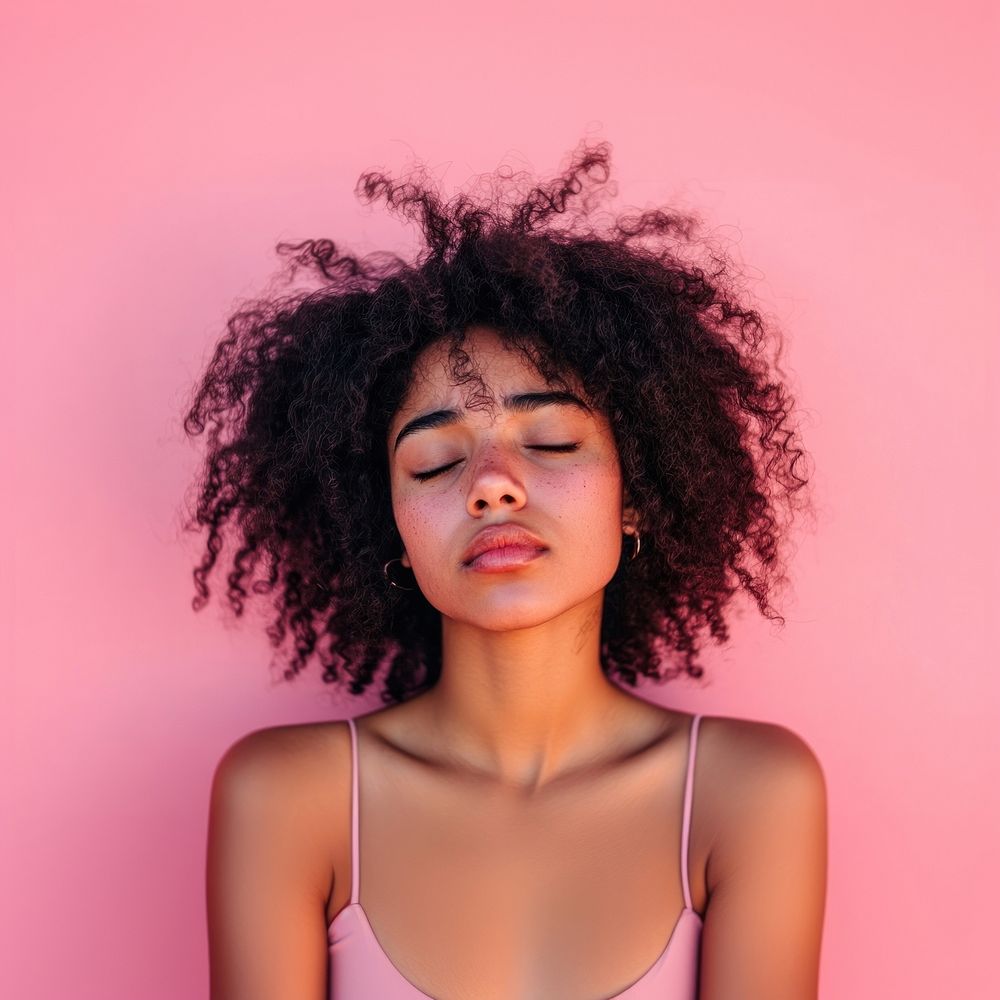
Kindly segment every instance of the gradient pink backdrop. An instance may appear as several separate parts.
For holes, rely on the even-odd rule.
[[[790,2],[667,7],[660,3],[557,5],[243,3],[51,4],[6,14],[3,35],[5,358],[5,462],[5,669],[0,993],[11,998],[174,1000],[208,995],[203,873],[209,780],[221,752],[248,729],[369,710],[333,700],[314,669],[292,688],[272,683],[269,648],[259,628],[226,629],[216,603],[194,615],[190,571],[202,540],[180,533],[180,507],[198,456],[179,428],[188,392],[234,303],[260,290],[276,266],[275,241],[325,235],[360,250],[413,248],[413,233],[351,194],[361,170],[425,159],[450,191],[504,161],[549,177],[583,135],[610,140],[620,206],[678,201],[737,243],[763,305],[789,336],[785,357],[816,469],[819,531],[801,531],[782,631],[749,612],[735,624],[731,646],[708,651],[709,685],[678,684],[648,696],[687,709],[776,721],[797,730],[817,751],[829,781],[831,845],[822,998],[983,998],[996,993],[998,680],[987,642],[987,613],[997,596],[997,417],[986,395],[997,388],[997,91],[986,57],[998,44],[991,4],[840,3],[825,11]]]

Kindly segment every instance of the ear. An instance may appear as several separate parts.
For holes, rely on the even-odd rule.
[[[406,552],[404,548],[401,558],[401,565],[409,569],[413,569],[409,561],[409,560]]]
[[[622,515],[623,529],[630,529],[633,531],[637,530],[639,522],[638,514],[630,498],[626,493],[624,500]]]

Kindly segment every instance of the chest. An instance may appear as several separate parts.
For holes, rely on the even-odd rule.
[[[387,963],[407,997],[470,998],[603,998],[620,996],[664,959],[674,933],[690,936],[692,911],[685,906],[681,867],[681,847],[684,757],[669,747],[587,782],[534,800],[522,800],[471,784],[443,780],[396,763],[392,768],[368,767],[359,784],[356,913],[341,916],[358,922],[357,935],[367,937],[368,964]],[[336,880],[327,918],[332,921],[352,899],[351,873]],[[350,849],[341,852],[337,872],[351,872]]]

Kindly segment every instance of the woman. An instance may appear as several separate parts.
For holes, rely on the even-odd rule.
[[[421,220],[428,248],[412,266],[395,257],[342,257],[328,240],[281,248],[322,280],[318,290],[257,303],[234,316],[199,387],[185,425],[193,435],[213,424],[196,517],[209,531],[206,556],[195,572],[198,609],[209,598],[207,579],[234,524],[240,532],[226,595],[238,616],[249,593],[279,593],[271,641],[295,640],[287,678],[317,655],[330,682],[347,678],[355,695],[381,677],[384,708],[353,720],[262,729],[237,740],[218,764],[212,789],[207,875],[212,1000],[488,1000],[667,1000],[805,1000],[816,997],[826,874],[826,800],[821,766],[805,741],[782,725],[695,715],[651,704],[628,692],[640,675],[661,682],[684,672],[699,678],[700,632],[728,639],[723,609],[741,585],[770,618],[769,592],[783,580],[775,499],[792,501],[803,486],[788,394],[758,356],[764,326],[755,310],[739,306],[719,255],[711,275],[683,257],[697,247],[691,219],[656,211],[618,220],[603,234],[566,211],[595,175],[606,182],[609,149],[582,145],[564,175],[515,201],[478,205],[462,194],[446,206],[422,185],[365,174],[362,190]]]

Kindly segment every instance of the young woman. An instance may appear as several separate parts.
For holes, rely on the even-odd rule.
[[[341,256],[329,240],[282,248],[321,279],[318,289],[256,303],[233,316],[186,417],[189,433],[212,429],[195,519],[209,531],[205,558],[195,572],[200,608],[227,536],[237,534],[226,596],[238,616],[249,593],[277,593],[272,642],[295,641],[286,676],[294,677],[313,656],[355,695],[380,679],[384,707],[354,720],[259,729],[234,743],[217,766],[211,794],[207,891],[212,1000],[811,1000],[816,997],[826,881],[826,797],[821,767],[805,740],[781,725],[660,708],[628,692],[640,675],[655,682],[701,673],[700,634],[728,639],[723,609],[741,586],[774,619],[768,596],[783,580],[777,499],[789,510],[804,484],[788,394],[759,355],[764,329],[758,312],[738,304],[733,278],[716,252],[711,273],[687,258],[697,247],[691,219],[653,210],[598,230],[567,211],[594,176],[607,180],[608,146],[580,147],[564,175],[512,202],[497,194],[484,206],[462,194],[446,205],[419,183],[364,174],[362,190],[420,221],[428,247],[412,265],[392,256]]]

